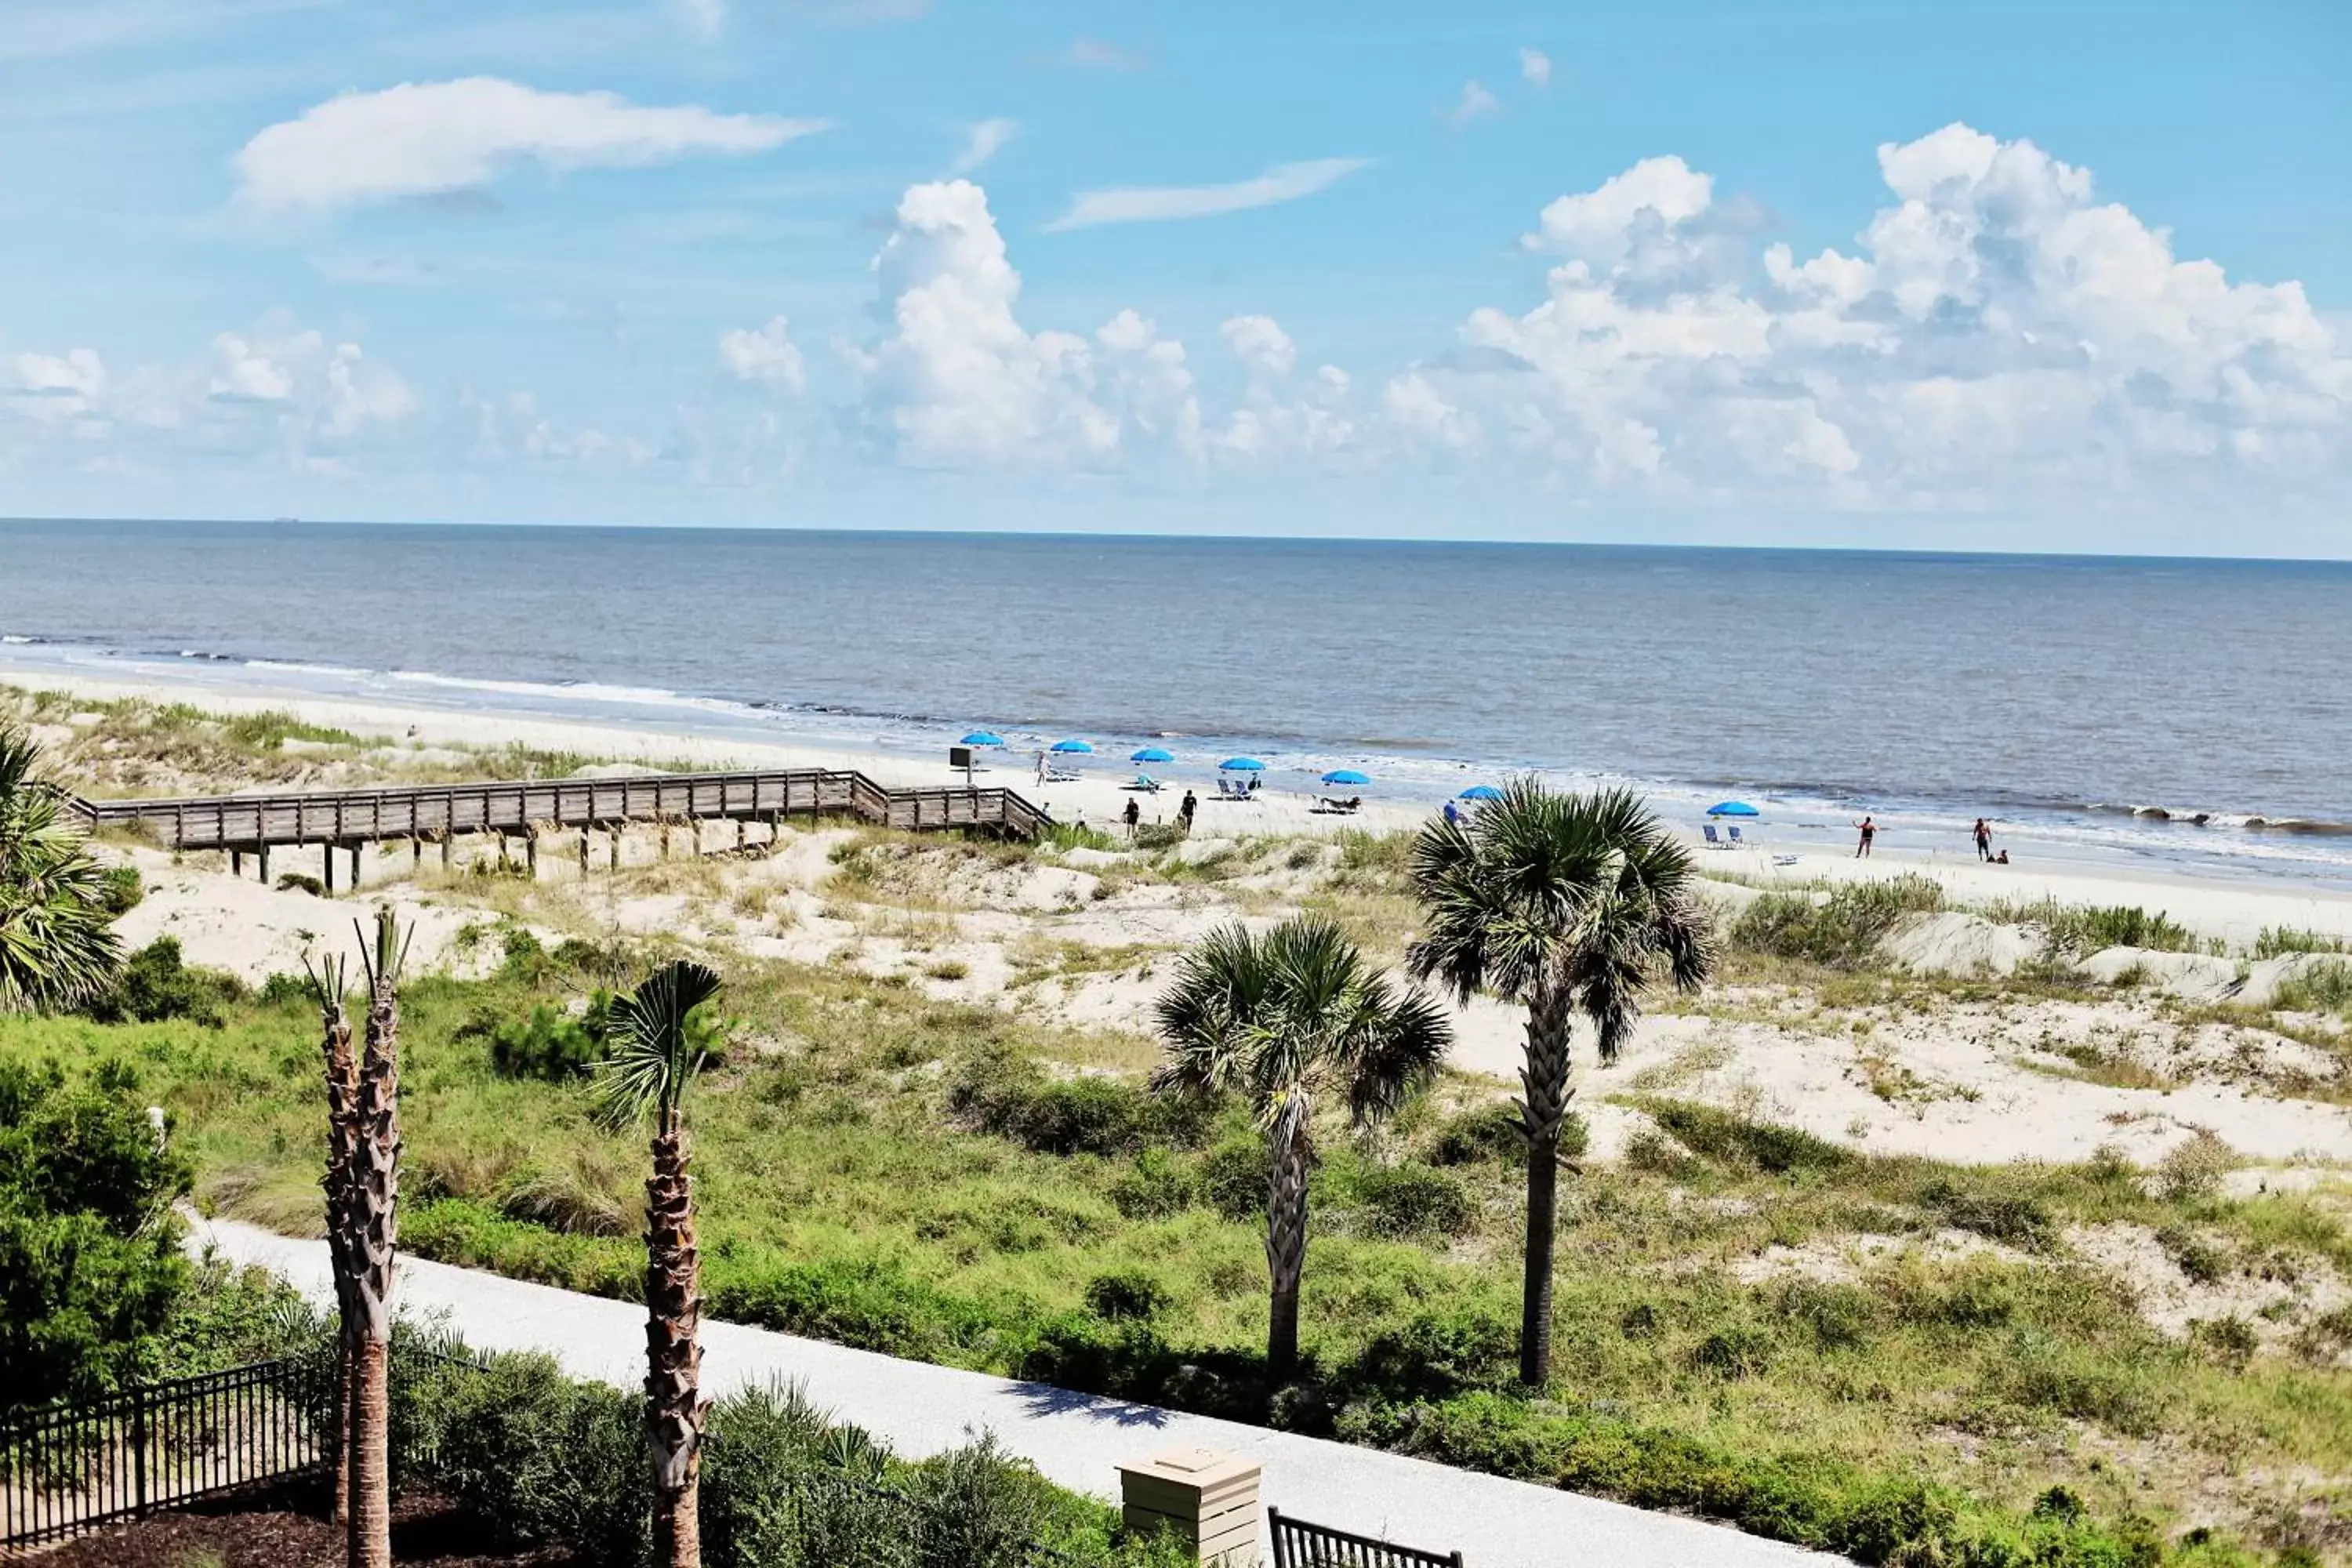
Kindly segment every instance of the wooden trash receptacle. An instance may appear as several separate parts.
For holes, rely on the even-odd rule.
[[[1202,1447],[1168,1450],[1140,1463],[1119,1465],[1124,1523],[1131,1531],[1166,1530],[1197,1552],[1197,1561],[1224,1568],[1257,1568],[1261,1562],[1258,1527],[1261,1463]]]

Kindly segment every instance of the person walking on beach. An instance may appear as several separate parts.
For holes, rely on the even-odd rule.
[[[1859,836],[1856,858],[1870,858],[1876,830],[1874,818],[1868,814],[1857,826]]]
[[[1179,816],[1183,833],[1189,837],[1197,806],[1197,798],[1193,791],[1188,787],[1180,804]]]
[[[1454,801],[1449,799],[1445,804],[1444,809],[1444,820],[1450,826],[1458,825],[1461,819],[1461,814]]]
[[[1047,753],[1042,748],[1036,754],[1034,773],[1037,785],[1042,788],[1046,782],[1048,770]]]
[[[1139,822],[1140,812],[1139,803],[1131,796],[1126,804],[1123,814],[1123,820],[1127,837],[1130,841],[1135,837]]]
[[[1990,829],[1986,819],[1980,817],[1976,820],[1973,831],[1974,841],[1981,860],[1989,862],[1994,858],[1990,844]]]

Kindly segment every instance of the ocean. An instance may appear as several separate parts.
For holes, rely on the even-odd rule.
[[[1427,799],[1520,770],[1640,784],[1675,812],[1736,795],[1803,837],[1843,837],[1851,816],[1876,812],[1890,845],[1952,841],[1980,814],[2053,851],[2352,879],[2352,564],[1717,549],[763,531],[26,521],[0,522],[0,662],[730,732],[927,748],[983,725],[1024,748],[1082,735],[1109,759],[1160,739],[1190,763],[1246,750],[1292,784],[1341,764],[1370,773],[1373,793]]]

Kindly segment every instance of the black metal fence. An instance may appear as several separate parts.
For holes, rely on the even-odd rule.
[[[1275,1568],[1465,1568],[1459,1551],[1444,1553],[1408,1547],[1283,1516],[1278,1509],[1268,1508],[1268,1519]]]
[[[57,1540],[99,1524],[313,1473],[328,1454],[326,1391],[317,1364],[300,1360],[278,1360],[131,1388],[89,1400],[64,1402],[0,1416],[0,1547],[17,1547]]]

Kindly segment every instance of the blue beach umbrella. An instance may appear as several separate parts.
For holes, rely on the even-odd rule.
[[[1176,761],[1173,753],[1166,749],[1158,747],[1146,747],[1132,752],[1129,761],[1138,763],[1169,763]]]
[[[1236,756],[1225,759],[1218,765],[1222,771],[1234,772],[1263,772],[1266,764],[1258,759],[1245,756]]]
[[[994,732],[982,730],[966,733],[958,743],[967,746],[1002,748],[1006,744],[1003,737]]]
[[[1321,775],[1320,783],[1334,785],[1368,785],[1371,782],[1368,775],[1361,772],[1350,769],[1336,769]]]
[[[1503,792],[1495,786],[1487,784],[1476,784],[1465,789],[1457,798],[1477,801],[1489,801],[1502,798]]]
[[[1055,753],[1074,754],[1091,754],[1095,749],[1089,742],[1076,739],[1066,739],[1055,742],[1049,749]]]
[[[1758,808],[1747,803],[1738,801],[1725,801],[1709,808],[1705,815],[1711,817],[1732,816],[1747,818],[1758,817],[1761,815]]]

